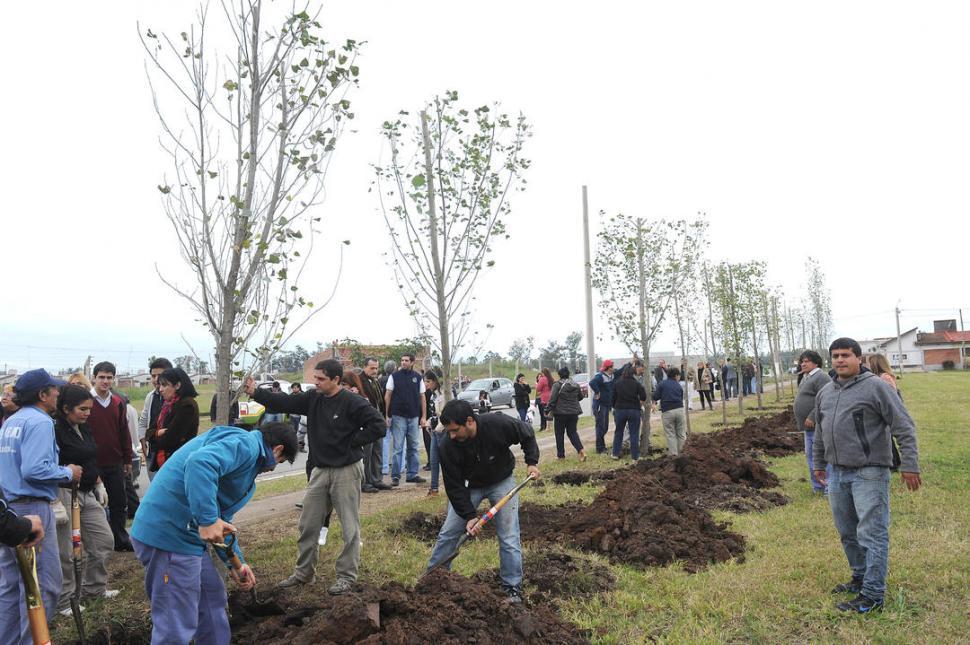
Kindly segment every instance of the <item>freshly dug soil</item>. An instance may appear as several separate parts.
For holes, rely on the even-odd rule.
[[[552,546],[526,551],[523,558],[523,574],[526,596],[531,604],[544,603],[557,599],[580,598],[612,590],[616,585],[616,578],[609,567],[596,561],[589,557],[570,553],[557,546]],[[478,571],[472,578],[491,586],[499,584],[499,571],[495,569]]]
[[[618,469],[613,470],[599,471],[565,471],[552,477],[552,482],[556,484],[579,485],[589,482],[595,483],[612,480],[616,476]]]
[[[335,597],[323,595],[319,606],[287,608],[287,615],[252,620],[234,631],[233,642],[288,645],[316,643],[337,644],[363,643],[371,645],[425,643],[588,643],[588,635],[560,619],[551,607],[540,604],[511,605],[497,586],[437,569],[412,588],[391,582],[378,589],[361,583],[352,593]]]

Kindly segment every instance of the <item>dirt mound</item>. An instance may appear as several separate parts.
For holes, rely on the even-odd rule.
[[[589,557],[570,553],[558,546],[535,548],[523,553],[523,582],[530,604],[542,604],[554,600],[565,598],[581,598],[612,590],[616,585],[616,578],[609,567]],[[492,587],[500,585],[499,569],[480,570],[472,576],[475,580]]]
[[[592,482],[596,483],[604,481],[609,481],[616,477],[617,470],[607,470],[605,471],[567,471],[557,474],[552,477],[552,482],[556,484],[573,485],[580,485],[588,482]]]
[[[737,453],[756,451],[770,457],[780,457],[804,451],[804,436],[797,430],[793,410],[789,407],[780,413],[768,416],[746,418],[741,426],[725,428],[712,433],[692,435],[692,439],[704,438],[717,444],[721,448]]]
[[[408,515],[398,524],[390,528],[391,532],[412,537],[423,542],[432,543],[435,541],[440,530],[445,517],[445,514],[433,514],[419,511]]]
[[[574,626],[561,620],[550,607],[530,604],[511,605],[496,586],[437,569],[410,589],[392,581],[379,589],[361,584],[351,593],[335,597],[324,596],[322,603],[316,606],[288,608],[287,615],[254,620],[236,630],[233,635],[233,642],[297,645],[307,643],[347,644],[351,643],[382,644],[495,642],[550,643],[587,643],[589,638]]]

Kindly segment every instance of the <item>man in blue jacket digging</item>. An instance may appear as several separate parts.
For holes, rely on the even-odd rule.
[[[290,425],[276,423],[252,432],[233,427],[218,426],[188,442],[166,461],[155,477],[136,514],[131,532],[135,553],[145,567],[145,589],[151,604],[153,626],[152,643],[182,643],[229,644],[231,635],[226,610],[227,596],[225,586],[207,551],[208,543],[224,543],[226,534],[237,532],[231,518],[254,496],[256,475],[272,470],[285,460],[293,462],[298,450],[296,432]],[[244,590],[252,589],[256,581],[238,546],[238,541],[233,541],[233,549],[244,565],[237,571],[230,568],[230,576]],[[226,566],[230,566],[224,549],[217,549],[217,553]]]
[[[815,416],[816,426],[813,447],[814,474],[820,485],[828,487],[828,495],[835,525],[852,573],[851,581],[835,586],[833,593],[856,593],[856,598],[835,605],[841,611],[865,614],[883,609],[889,554],[890,505],[889,500],[890,470],[894,467],[893,438],[898,442],[901,461],[899,467],[902,478],[909,490],[916,491],[921,485],[915,425],[894,388],[871,372],[861,372],[861,346],[852,338],[838,338],[830,345],[830,353],[836,377],[821,388],[815,399]],[[830,474],[826,474],[826,464],[831,466]]]

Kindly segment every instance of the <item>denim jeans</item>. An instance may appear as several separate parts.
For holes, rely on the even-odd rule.
[[[616,409],[614,413],[615,428],[614,433],[612,455],[618,457],[621,455],[624,436],[624,426],[629,434],[631,454],[631,457],[636,460],[640,458],[639,445],[639,441],[641,418],[641,411],[638,409]]]
[[[606,452],[605,436],[608,433],[609,419],[612,408],[602,404],[598,404],[595,414],[595,438],[596,452],[599,454]]]
[[[265,412],[262,418],[261,417],[260,425],[263,426],[270,423],[280,423],[284,421],[284,414],[280,413],[273,413]]]
[[[58,598],[62,588],[62,579],[55,518],[49,502],[40,501],[12,502],[9,507],[19,515],[36,515],[40,517],[46,536],[35,549],[37,574],[46,615],[49,623],[55,616]],[[15,548],[0,545],[0,643],[33,643],[30,633],[21,575],[16,558]]]
[[[438,441],[442,438],[443,434],[435,431],[431,431],[430,451],[429,460],[431,475],[430,489],[436,492],[439,488],[440,464],[439,457],[439,450]]]
[[[522,573],[522,561],[519,528],[519,498],[515,495],[496,515],[491,522],[495,524],[499,542],[500,576],[502,586],[507,589],[514,588],[521,591]],[[449,502],[447,516],[438,536],[428,565],[429,569],[445,559],[452,553],[461,535],[465,533],[467,521],[457,515]],[[482,500],[487,498],[493,506],[517,484],[512,475],[504,480],[486,487],[469,489],[472,505],[477,509]]]
[[[402,471],[405,467],[402,463],[405,446],[406,446],[406,475],[409,480],[416,477],[420,468],[419,455],[419,446],[422,440],[418,417],[407,418],[399,416],[392,416],[393,455],[391,473],[392,479],[399,479]]]
[[[517,408],[517,411],[519,415],[520,420],[524,421],[522,422],[527,422],[528,407],[524,407],[526,408]]]
[[[824,492],[825,488],[817,480],[814,473],[813,446],[814,431],[806,430],[804,432],[805,437],[804,441],[807,465],[809,469],[810,481],[814,492]],[[827,479],[831,480],[832,466],[828,464],[826,468],[827,475]]]
[[[874,601],[883,601],[888,566],[890,509],[889,498],[890,468],[882,466],[869,466],[857,468],[847,468],[834,465],[828,483],[828,495],[835,525],[838,531],[853,577],[863,579],[862,594]]]

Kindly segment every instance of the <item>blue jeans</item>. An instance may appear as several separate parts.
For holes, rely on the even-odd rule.
[[[813,444],[814,436],[814,431],[806,430],[804,432],[805,437],[804,441],[807,465],[809,469],[810,481],[814,492],[824,492],[825,488],[817,480],[814,473]],[[826,468],[827,475],[827,479],[831,480],[832,466],[828,464]]]
[[[500,577],[503,588],[521,590],[522,574],[522,563],[519,527],[519,499],[516,495],[496,514],[492,521],[496,527],[499,543]],[[447,516],[437,538],[428,566],[429,569],[447,558],[453,551],[461,535],[465,533],[467,521],[457,515],[449,502]],[[512,475],[504,480],[486,487],[469,489],[471,503],[476,509],[483,499],[488,499],[493,506],[517,484]]]
[[[605,437],[608,432],[609,418],[612,408],[603,404],[599,403],[595,412],[595,436],[596,452],[600,454],[606,451]]]
[[[11,503],[10,508],[20,515],[38,515],[42,521],[45,536],[41,543],[35,547],[37,575],[48,623],[54,618],[63,582],[59,556],[56,523],[50,503],[41,501]],[[7,644],[22,643],[26,645],[33,642],[30,632],[22,580],[16,558],[15,548],[0,545],[0,643]]]
[[[419,417],[408,418],[397,416],[392,416],[393,455],[391,473],[392,479],[399,479],[403,468],[402,459],[406,445],[406,471],[407,479],[411,479],[417,476],[420,465],[419,460],[419,446],[422,442],[422,437],[419,425]]]
[[[517,411],[519,415],[520,420],[524,422],[527,422],[528,407],[524,407],[526,408],[517,408]]]
[[[145,568],[145,592],[151,604],[152,622],[152,645],[195,642],[201,644],[229,645],[231,633],[226,610],[227,596],[225,586],[207,550],[200,555],[185,555],[158,549],[131,539],[136,555]]]
[[[436,492],[439,488],[439,484],[440,466],[438,441],[442,438],[443,434],[435,431],[431,431],[430,451],[429,460],[431,475],[430,489]]]
[[[283,422],[285,414],[279,413],[273,413],[265,412],[260,421],[260,425],[263,426],[269,423],[279,423]]]
[[[638,409],[618,409],[614,411],[615,428],[614,433],[612,456],[618,457],[621,455],[624,436],[624,428],[626,427],[629,434],[631,454],[631,457],[636,460],[640,458],[639,447],[639,442],[641,418],[641,411]]]
[[[869,466],[858,468],[847,468],[834,465],[828,483],[828,496],[833,516],[853,577],[863,579],[861,593],[873,601],[883,601],[888,566],[890,509],[889,498],[890,468],[882,466]]]

